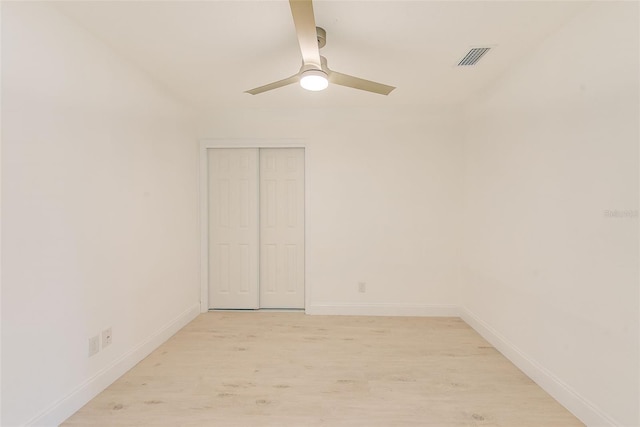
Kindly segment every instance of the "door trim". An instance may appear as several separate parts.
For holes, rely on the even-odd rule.
[[[304,148],[304,166],[305,170],[304,183],[304,275],[305,313],[310,304],[311,291],[308,279],[307,259],[308,235],[308,200],[309,194],[308,190],[309,176],[308,170],[309,146],[303,140],[289,139],[268,140],[258,139],[202,139],[199,143],[199,220],[200,242],[200,313],[208,312],[209,282],[209,267],[208,263],[209,249],[209,241],[208,236],[209,232],[208,221],[209,208],[208,203],[208,161],[207,150],[218,148]]]

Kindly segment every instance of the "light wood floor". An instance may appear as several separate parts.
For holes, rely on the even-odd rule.
[[[65,426],[370,426],[554,426],[563,427],[583,425],[461,320],[451,318],[307,316],[301,313],[245,312],[211,312],[200,316],[65,422]]]

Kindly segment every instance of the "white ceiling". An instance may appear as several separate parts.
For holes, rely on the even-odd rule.
[[[488,86],[585,6],[587,2],[534,1],[530,2],[508,1],[314,1],[316,24],[327,30],[327,46],[321,50],[333,70],[396,86],[396,90],[387,97],[333,85],[324,92],[310,93],[295,85],[254,96],[242,92],[290,76],[298,71],[301,61],[288,1],[145,1],[61,2],[57,4],[61,11],[75,20],[149,75],[178,98],[200,109],[235,107],[362,106],[422,106],[444,108],[458,105]],[[470,47],[487,45],[494,48],[474,67],[455,67]]]

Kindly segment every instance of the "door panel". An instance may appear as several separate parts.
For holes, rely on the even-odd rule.
[[[258,239],[259,235],[258,206],[258,149],[208,149],[209,191],[209,308],[258,309]]]
[[[260,150],[260,308],[304,308],[304,148],[269,148]]]

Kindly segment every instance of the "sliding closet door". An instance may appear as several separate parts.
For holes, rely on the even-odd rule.
[[[260,308],[304,308],[304,148],[270,148],[260,150]]]
[[[258,240],[259,236],[258,201],[258,149],[208,149],[209,235],[209,308],[254,309],[259,308],[258,279]]]

